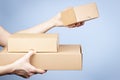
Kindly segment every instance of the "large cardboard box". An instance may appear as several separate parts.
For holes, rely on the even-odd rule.
[[[8,52],[28,52],[29,49],[33,49],[37,51],[38,52],[57,52],[58,46],[58,35],[56,34],[32,34],[28,33],[30,34],[22,33],[19,33],[11,35],[9,39],[8,40]]]
[[[93,19],[98,17],[99,15],[98,16],[98,12],[97,8],[96,3],[91,3],[89,4],[83,5],[75,7],[70,8],[65,10],[61,12],[61,21],[62,21],[64,25],[69,25],[74,23],[81,22]]]
[[[59,50],[57,53],[37,53],[31,57],[31,64],[38,68],[44,69],[47,70],[81,70],[82,68],[82,53],[81,46],[79,45],[60,45]],[[0,56],[0,66],[3,65],[9,64],[20,58],[26,54],[27,53],[10,53],[4,54],[6,53],[1,53]]]

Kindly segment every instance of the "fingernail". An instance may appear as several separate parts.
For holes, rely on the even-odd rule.
[[[44,71],[47,72],[47,70]]]

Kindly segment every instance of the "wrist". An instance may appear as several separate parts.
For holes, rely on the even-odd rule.
[[[53,18],[52,17],[53,21],[55,27],[60,26],[64,26],[61,20],[61,14],[60,13],[58,14],[54,17]]]
[[[11,63],[10,65],[0,66],[0,75],[11,74],[12,72],[12,68]]]
[[[10,65],[6,65],[7,67],[8,74],[12,73],[14,71],[14,67],[16,67],[12,64],[8,64]]]

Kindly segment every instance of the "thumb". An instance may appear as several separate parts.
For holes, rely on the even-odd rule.
[[[30,49],[26,55],[25,54],[24,58],[29,61],[32,55],[33,55],[37,52],[32,49]]]
[[[46,71],[48,70],[36,69],[36,73],[41,74],[48,72]]]

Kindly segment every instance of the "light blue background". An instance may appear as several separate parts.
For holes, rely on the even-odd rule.
[[[75,6],[89,3],[94,2],[96,2],[98,6],[100,17],[97,19],[92,20],[85,23],[85,25],[79,28],[72,29],[66,28],[60,28],[58,27],[51,30],[47,33],[59,33],[60,41],[61,44],[80,44],[82,45],[83,53],[83,70],[81,71],[49,71],[45,74],[41,75],[35,75],[29,78],[28,80],[120,80],[120,29],[120,1],[118,0],[0,0],[0,25],[4,26],[5,29],[12,33],[16,32],[20,30],[26,29],[33,26],[41,23],[48,20],[62,10],[66,8],[71,6]],[[0,76],[0,80],[26,80],[22,78],[14,75],[8,75],[6,76]]]

